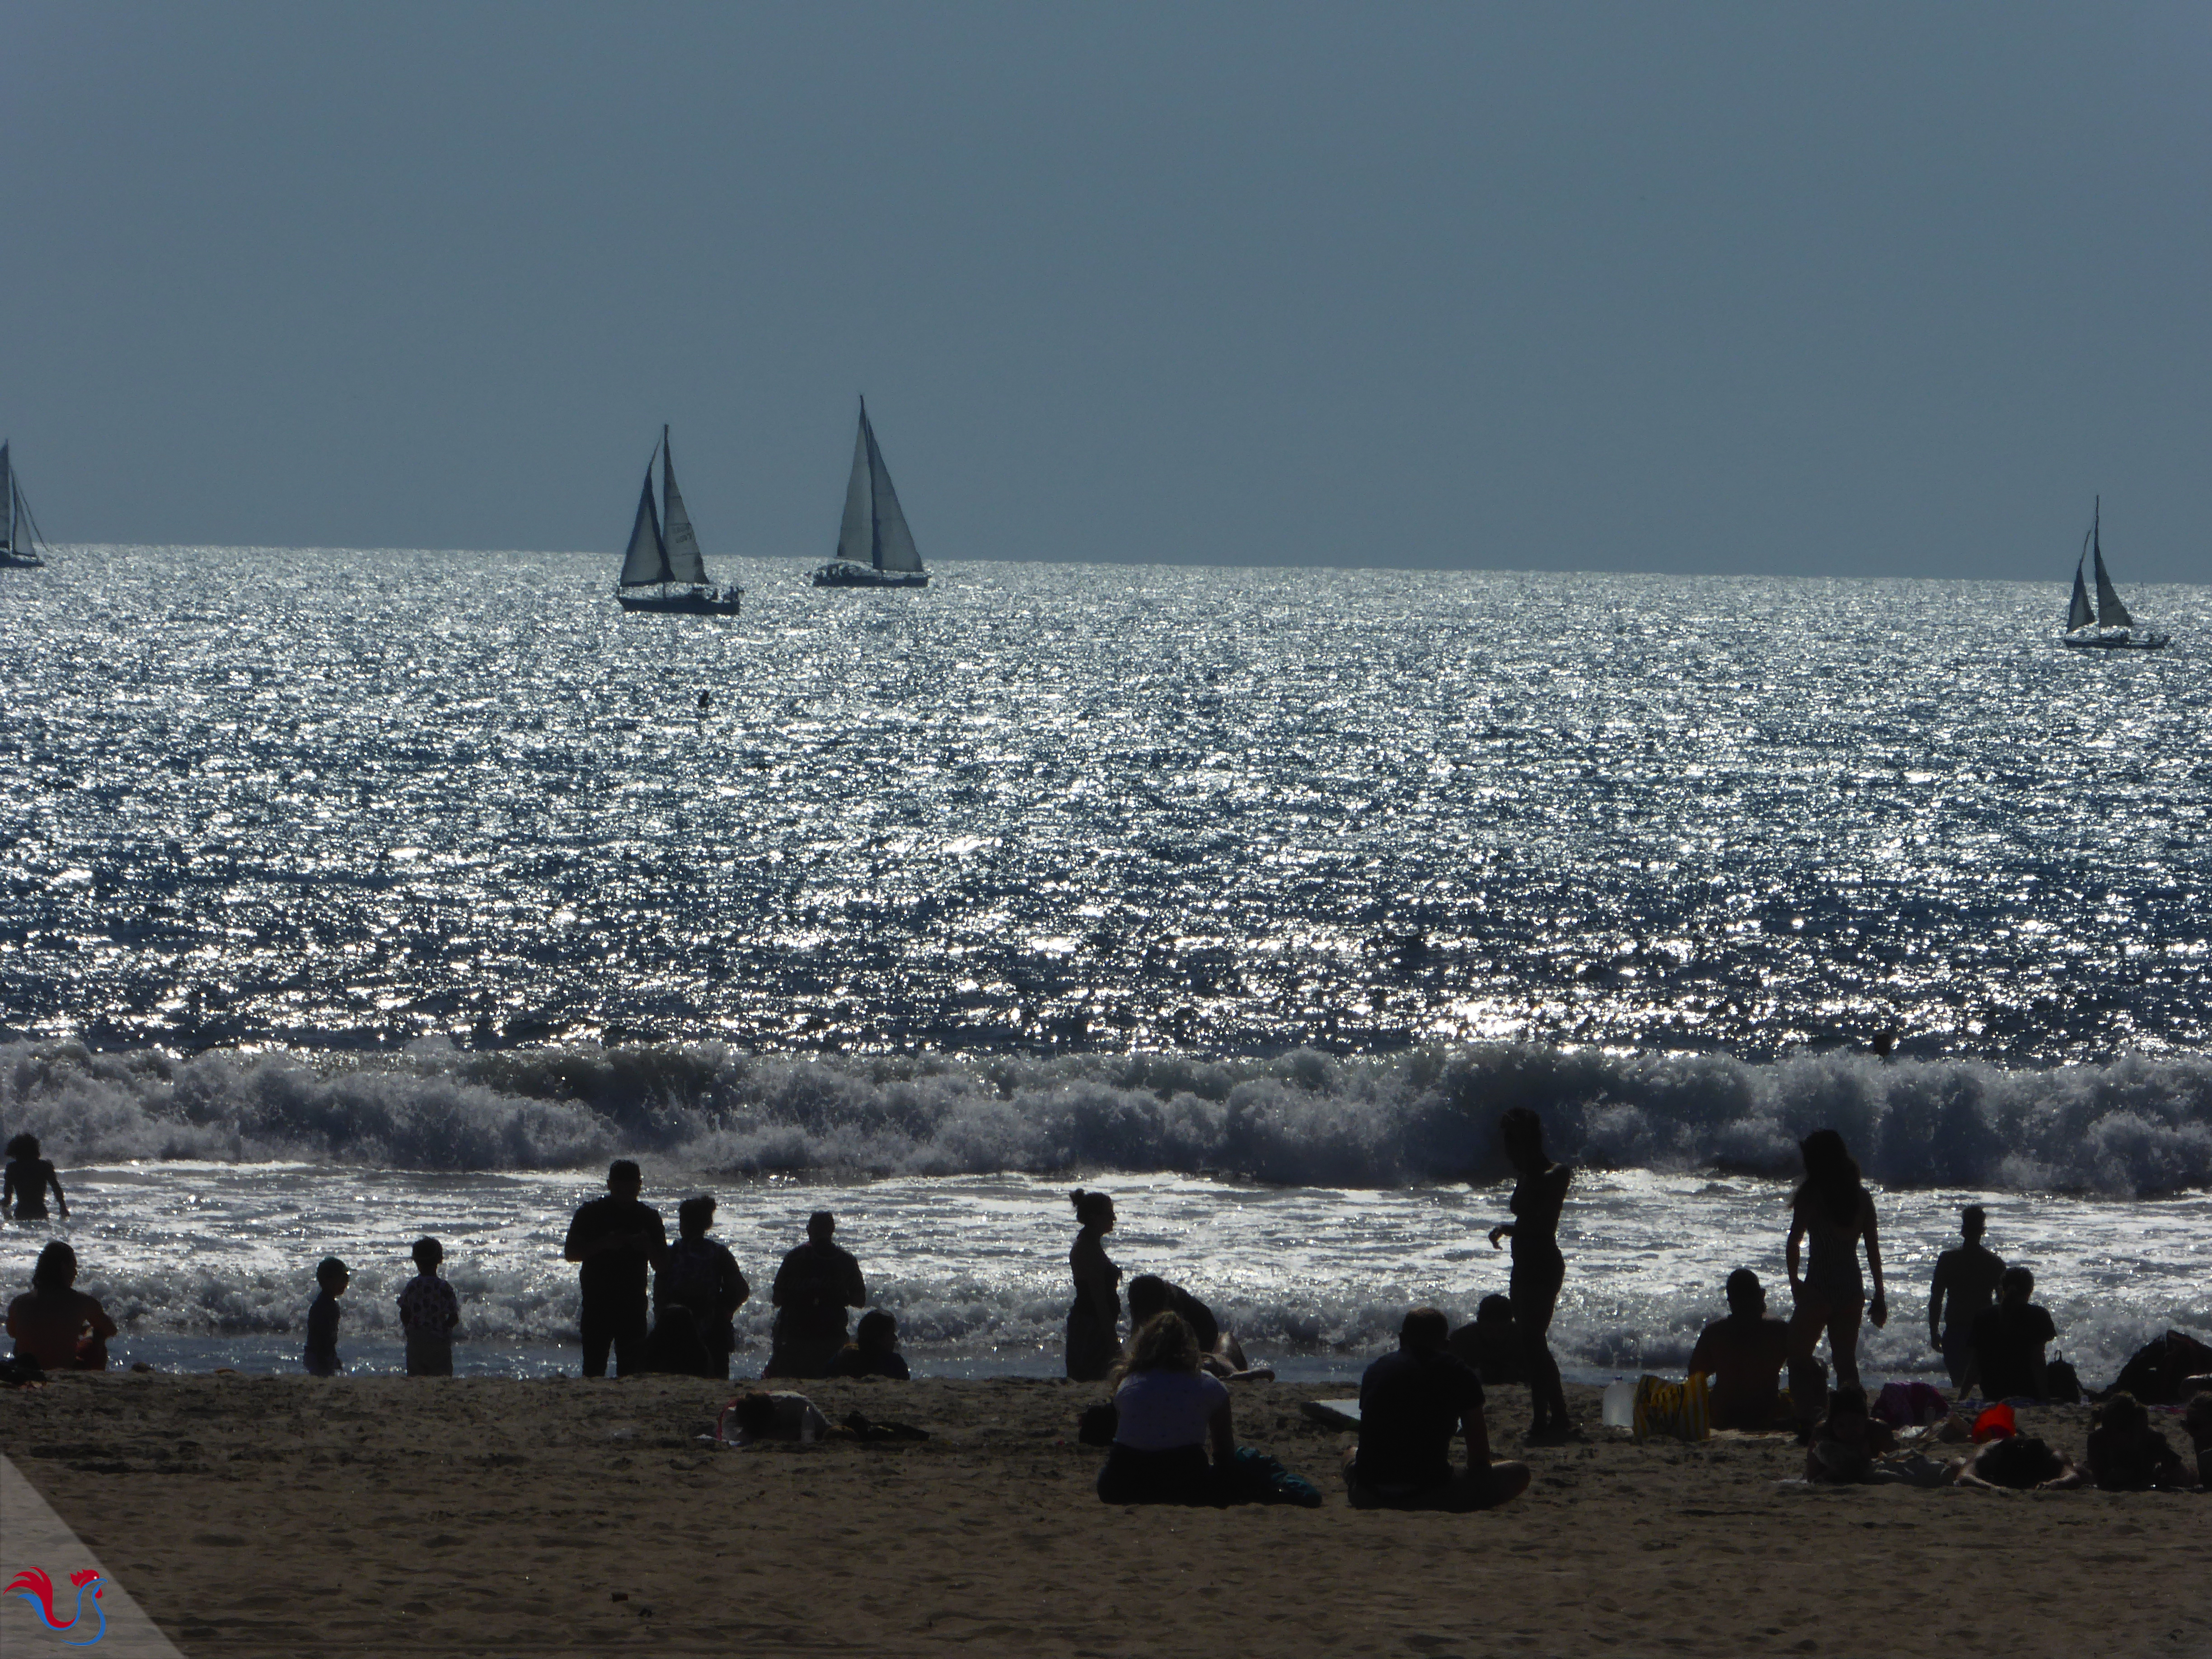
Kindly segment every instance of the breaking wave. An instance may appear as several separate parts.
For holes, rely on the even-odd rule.
[[[1505,1175],[1493,1131],[1498,1112],[1521,1104],[1540,1112],[1556,1155],[1595,1167],[1794,1172],[1796,1139],[1816,1127],[1839,1128],[1873,1178],[1888,1185],[2079,1190],[2124,1197],[2212,1186],[2212,1059],[2127,1054],[2102,1065],[2031,1069],[1963,1060],[1887,1061],[1838,1050],[1751,1064],[1723,1055],[1614,1053],[1522,1044],[1424,1048],[1387,1058],[1339,1059],[1309,1051],[1237,1060],[1173,1054],[1048,1057],[828,1057],[760,1054],[712,1042],[464,1052],[436,1040],[384,1056],[214,1050],[185,1058],[156,1048],[100,1052],[69,1040],[0,1043],[0,1121],[41,1137],[49,1157],[76,1164],[137,1158],[303,1159],[367,1167],[440,1170],[568,1169],[624,1153],[725,1172],[938,1175],[1081,1170],[1224,1172],[1295,1186],[1388,1187]]]

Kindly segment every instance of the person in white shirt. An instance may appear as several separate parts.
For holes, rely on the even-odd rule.
[[[1168,1310],[1156,1315],[1138,1329],[1123,1364],[1116,1368],[1116,1426],[1109,1456],[1097,1480],[1100,1500],[1111,1504],[1205,1504],[1217,1501],[1235,1453],[1230,1391],[1223,1382],[1202,1370],[1203,1355],[1194,1330],[1180,1315]]]

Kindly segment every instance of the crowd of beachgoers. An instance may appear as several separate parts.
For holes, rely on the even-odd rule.
[[[1794,1309],[1787,1321],[1767,1315],[1765,1285],[1748,1266],[1726,1280],[1727,1314],[1704,1328],[1689,1361],[1690,1431],[1791,1435],[1804,1449],[1808,1484],[2127,1490],[2212,1488],[2212,1347],[2173,1331],[2137,1352],[2108,1389],[2087,1392],[2069,1366],[2045,1357],[2057,1333],[2030,1271],[1990,1249],[1979,1206],[1964,1209],[1960,1243],[1938,1257],[1928,1292],[1926,1322],[1954,1390],[1894,1382],[1870,1397],[1856,1363],[1861,1322],[1885,1326],[1890,1314],[1875,1203],[1840,1134],[1826,1128],[1807,1136],[1783,1255]],[[1519,1179],[1490,1244],[1512,1249],[1510,1285],[1459,1328],[1430,1306],[1406,1313],[1396,1348],[1365,1368],[1341,1475],[1353,1507],[1468,1511],[1509,1502],[1530,1484],[1526,1463],[1494,1455],[1485,1386],[1525,1385],[1532,1405],[1526,1445],[1580,1439],[1547,1335],[1567,1268],[1558,1236],[1575,1171],[1548,1157],[1538,1115],[1517,1108],[1502,1116],[1498,1133]],[[1064,1359],[1066,1377],[1110,1390],[1082,1414],[1081,1438],[1108,1448],[1097,1492],[1109,1504],[1322,1503],[1318,1487],[1278,1461],[1236,1443],[1232,1385],[1271,1381],[1205,1302],[1161,1276],[1139,1275],[1124,1286],[1106,1246],[1117,1218],[1109,1194],[1078,1188]],[[681,1200],[672,1242],[633,1161],[611,1164],[605,1194],[578,1207],[562,1253],[579,1271],[583,1377],[661,1373],[729,1380],[738,1311],[752,1291],[732,1252],[712,1236],[717,1200],[704,1193]],[[759,1381],[911,1376],[891,1311],[871,1306],[860,1263],[836,1241],[836,1216],[818,1210],[774,1275],[772,1349]],[[40,1251],[29,1290],[8,1305],[9,1381],[106,1367],[117,1326],[97,1299],[76,1289],[76,1251],[58,1239]],[[411,1250],[416,1273],[398,1297],[408,1376],[450,1377],[461,1310],[437,1238],[422,1237]],[[732,1399],[713,1437],[728,1444],[819,1441],[836,1431],[803,1393],[757,1387]],[[348,1264],[331,1255],[316,1266],[301,1363],[313,1376],[337,1376]],[[34,1137],[11,1139],[2,1205],[21,1224],[44,1222],[49,1194],[66,1218],[67,1194]],[[2017,1407],[2083,1400],[2099,1407],[2079,1462],[2018,1427]],[[2153,1419],[2174,1414],[2190,1447],[2179,1452]]]

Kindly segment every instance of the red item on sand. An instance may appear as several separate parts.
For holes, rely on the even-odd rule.
[[[1972,1439],[1977,1443],[2017,1435],[2016,1414],[2009,1405],[1997,1404],[1984,1409],[1975,1420]]]

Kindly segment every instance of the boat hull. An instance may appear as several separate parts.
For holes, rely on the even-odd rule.
[[[742,589],[694,589],[675,593],[636,593],[618,591],[617,597],[625,612],[684,615],[737,616],[741,609]]]
[[[839,560],[814,571],[811,584],[817,587],[902,588],[925,588],[930,580],[927,572],[888,572]]]
[[[2168,643],[2168,636],[2162,634],[2150,633],[2142,635],[2127,634],[2107,635],[2061,635],[2061,643],[2070,648],[2117,650],[2152,650],[2162,648]]]
[[[0,568],[45,568],[45,561],[36,555],[21,553],[10,550],[0,550]]]

